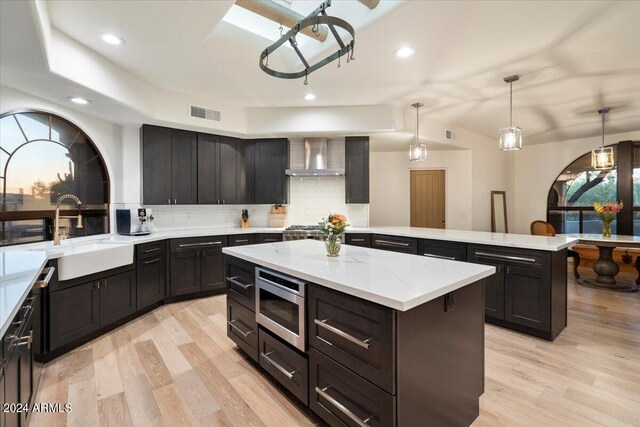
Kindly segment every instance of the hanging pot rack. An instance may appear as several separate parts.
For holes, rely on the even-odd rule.
[[[337,59],[339,60],[345,55],[346,62],[354,61],[355,33],[353,26],[344,20],[339,18],[327,15],[326,10],[331,4],[331,0],[326,0],[310,14],[299,22],[278,40],[270,46],[263,50],[260,56],[260,68],[266,73],[274,77],[285,79],[305,78],[304,85],[308,83],[307,79],[309,74]],[[314,33],[318,31],[321,25],[326,25],[335,38],[339,48],[337,51],[312,65],[310,65],[298,47],[296,39],[297,34],[304,29],[311,27]],[[268,59],[270,54],[288,41],[304,65],[304,70],[293,72],[278,71],[270,68]],[[336,27],[342,28],[351,35],[351,41],[347,43],[344,42],[338,33]],[[338,66],[340,68],[340,60]]]

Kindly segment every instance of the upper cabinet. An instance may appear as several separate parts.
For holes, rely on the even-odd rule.
[[[143,125],[141,138],[142,142],[142,167],[143,203],[149,205],[172,204],[197,204],[197,140],[195,132],[186,131],[148,125]]]
[[[244,203],[245,176],[244,171],[244,143],[241,139],[207,134],[198,134],[198,161],[197,165],[198,187],[198,204],[240,204]]]
[[[346,203],[369,203],[369,137],[346,137],[345,142],[345,189]]]
[[[278,138],[280,139],[264,139],[245,141],[246,203],[251,204],[288,204],[288,182],[286,171],[289,161],[289,139]]]

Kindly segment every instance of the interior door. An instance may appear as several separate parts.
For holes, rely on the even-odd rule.
[[[412,227],[445,228],[445,170],[412,170],[410,173],[410,224]]]

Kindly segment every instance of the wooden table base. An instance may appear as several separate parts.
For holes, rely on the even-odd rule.
[[[638,284],[633,284],[621,282],[617,282],[615,278],[619,271],[619,267],[613,259],[613,246],[598,246],[599,252],[599,258],[593,263],[593,269],[597,275],[597,279],[581,279],[576,281],[583,285],[621,292],[638,292]]]

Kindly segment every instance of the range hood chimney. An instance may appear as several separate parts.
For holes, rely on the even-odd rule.
[[[307,138],[304,140],[305,152],[305,169],[287,169],[285,174],[292,176],[339,176],[345,174],[345,168],[328,168],[328,142],[327,138]]]

